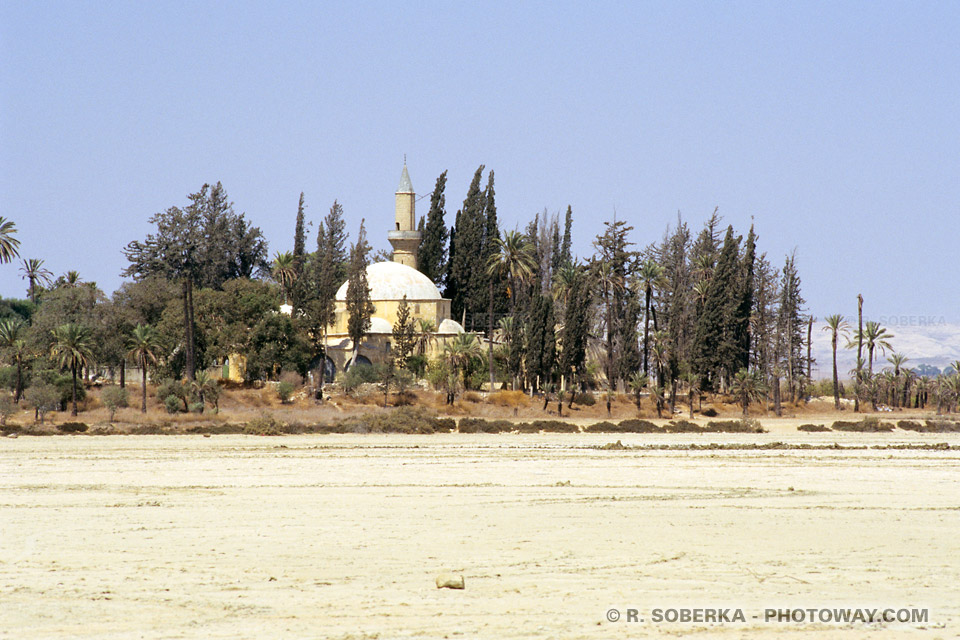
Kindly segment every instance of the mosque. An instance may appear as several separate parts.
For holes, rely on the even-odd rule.
[[[405,161],[395,197],[395,214],[394,227],[386,235],[393,249],[392,261],[372,263],[365,269],[374,310],[369,331],[360,344],[358,362],[366,364],[385,361],[391,349],[392,333],[401,301],[406,297],[411,319],[416,324],[422,319],[435,329],[425,355],[433,355],[441,349],[443,344],[465,330],[460,324],[451,318],[451,300],[443,298],[434,283],[417,269],[417,252],[422,234],[417,229],[415,207],[416,197]],[[335,320],[328,330],[327,349],[327,377],[331,376],[349,366],[354,348],[347,331],[348,314],[346,308],[347,282],[338,289],[335,299]]]

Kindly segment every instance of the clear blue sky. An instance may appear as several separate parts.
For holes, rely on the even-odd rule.
[[[450,222],[478,164],[495,169],[500,220],[511,229],[541,210],[575,209],[575,248],[582,256],[612,211],[635,226],[634,241],[642,245],[658,239],[679,210],[697,228],[715,207],[743,233],[754,218],[762,248],[778,263],[796,247],[805,296],[813,314],[855,313],[855,295],[862,291],[868,315],[912,315],[960,320],[956,262],[960,225],[960,4],[947,2],[479,3],[188,3],[28,2],[0,0],[0,214],[17,222],[23,257],[41,257],[56,275],[73,268],[111,293],[120,283],[124,244],[147,234],[149,215],[184,201],[205,182],[222,181],[238,209],[264,230],[273,251],[290,249],[298,196],[305,191],[310,219],[317,221],[338,197],[352,233],[364,216],[374,245],[384,247],[404,152],[416,191],[427,194],[441,171],[449,169],[447,203]],[[0,266],[0,295],[23,297],[26,290],[15,265]]]

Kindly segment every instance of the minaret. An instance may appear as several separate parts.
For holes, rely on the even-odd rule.
[[[417,269],[417,263],[416,256],[422,235],[416,228],[415,205],[415,195],[404,158],[404,163],[400,183],[395,195],[395,229],[388,232],[388,239],[393,248],[393,261]]]

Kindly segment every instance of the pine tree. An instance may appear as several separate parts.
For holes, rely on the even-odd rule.
[[[797,381],[805,372],[805,358],[803,354],[805,318],[804,313],[804,301],[800,292],[800,279],[795,264],[795,255],[791,254],[786,258],[781,277],[780,294],[780,301],[777,326],[782,346],[781,351],[781,365],[786,375],[788,387],[791,395],[791,400],[795,402],[797,391]]]
[[[357,359],[362,338],[369,330],[374,309],[370,296],[370,289],[367,278],[366,271],[368,264],[368,256],[371,249],[367,242],[364,223],[362,219],[355,244],[351,247],[347,290],[346,295],[346,311],[348,315],[348,333],[353,345],[352,365],[357,363]]]
[[[306,261],[305,248],[304,193],[301,192],[299,200],[295,231],[293,255],[293,262],[294,280],[292,289],[293,307],[295,314],[303,309],[305,295],[308,284],[304,276]]]
[[[393,326],[392,336],[393,340],[393,359],[397,366],[403,369],[407,367],[408,360],[414,349],[416,341],[414,321],[410,316],[410,309],[405,294],[398,307],[397,319]]]
[[[444,222],[445,210],[445,187],[448,171],[444,171],[437,179],[431,198],[431,205],[425,221],[421,217],[422,231],[421,243],[418,252],[417,261],[419,270],[438,286],[442,281],[447,265],[447,253],[448,231]]]

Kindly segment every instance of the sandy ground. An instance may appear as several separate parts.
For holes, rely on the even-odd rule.
[[[604,451],[591,448],[618,439],[626,445],[698,442],[782,442],[824,444],[960,443],[957,434],[800,434],[784,428],[763,435],[556,435],[308,436],[270,438],[238,436],[21,437],[0,442],[0,638],[651,638],[666,635],[740,637],[954,638],[960,629],[960,451],[882,450]],[[929,608],[929,622],[880,624],[764,623],[764,608],[854,607]],[[741,624],[654,623],[653,609],[674,607],[740,607],[748,619]],[[464,591],[436,590],[433,578],[443,570],[463,573]],[[627,608],[636,608],[644,622],[626,623]],[[611,607],[623,612],[619,622],[605,620]]]

